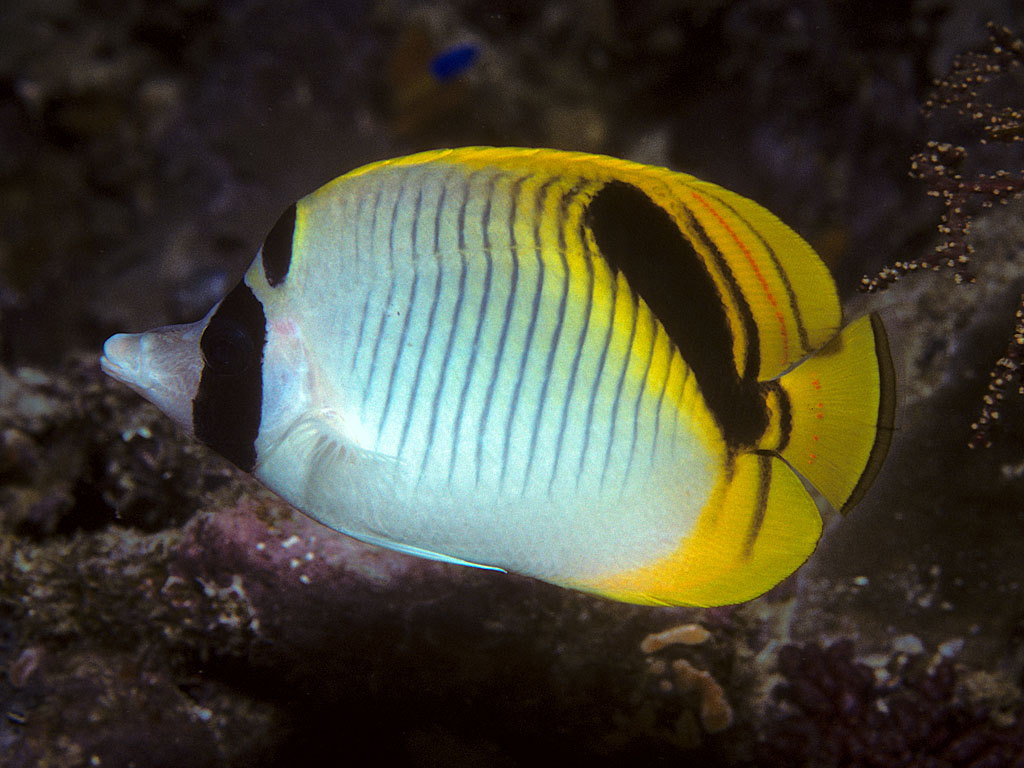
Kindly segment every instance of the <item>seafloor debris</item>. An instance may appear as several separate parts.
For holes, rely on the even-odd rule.
[[[690,645],[700,645],[707,641],[711,636],[709,631],[700,624],[692,623],[687,623],[671,627],[663,631],[647,635],[640,644],[640,650],[645,654],[653,654],[671,645],[677,644]]]
[[[974,249],[969,239],[972,215],[999,202],[1003,204],[1024,192],[1024,169],[1019,167],[1019,153],[1002,157],[1000,162],[1014,169],[984,170],[983,164],[990,153],[983,148],[991,142],[1014,144],[1024,141],[1024,106],[1024,98],[1019,85],[1024,59],[1024,40],[1004,27],[989,24],[990,45],[988,51],[959,55],[948,75],[937,81],[923,108],[928,117],[940,110],[953,110],[958,117],[966,119],[977,140],[969,147],[944,141],[928,141],[924,150],[912,156],[911,175],[927,183],[929,196],[942,198],[945,208],[938,227],[943,240],[930,254],[885,266],[873,277],[863,276],[860,289],[869,293],[884,289],[905,275],[924,270],[952,269],[957,284],[975,281],[969,266]],[[991,382],[979,417],[972,425],[971,447],[989,447],[992,442],[992,434],[1000,419],[1000,405],[1009,389],[1015,388],[1024,395],[1020,364],[1024,351],[1024,298],[1022,294],[1017,314],[1017,322],[1006,351],[991,371]]]
[[[706,732],[713,734],[723,731],[733,723],[733,712],[722,687],[708,671],[698,669],[684,659],[675,659],[671,665],[678,688],[683,692],[696,691],[700,698],[700,721]]]

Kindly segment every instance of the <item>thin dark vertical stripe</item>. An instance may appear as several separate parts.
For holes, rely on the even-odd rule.
[[[509,210],[507,222],[511,263],[511,279],[508,297],[506,301],[502,326],[499,335],[496,353],[484,400],[477,440],[475,461],[476,471],[475,483],[479,485],[487,423],[493,401],[493,395],[501,366],[517,292],[519,275],[519,261],[518,246],[515,234],[515,226],[518,198],[525,177],[519,177],[512,183],[509,194]]]
[[[624,476],[628,478],[634,458],[638,435],[638,425],[640,418],[641,406],[646,389],[647,382],[653,361],[656,337],[652,332],[652,338],[643,375],[640,380],[640,384],[637,396],[634,405],[634,409],[630,447]]]
[[[669,439],[669,443],[674,448],[680,420],[679,415],[683,409],[683,401],[685,398],[685,387],[686,377],[685,374],[679,391],[678,401],[673,403],[674,409],[674,415],[672,429]],[[689,371],[684,366],[684,374]]]
[[[396,374],[399,369],[404,353],[410,323],[416,304],[416,299],[420,278],[420,272],[416,267],[415,252],[414,254],[422,196],[422,182],[418,180],[416,195],[413,207],[413,217],[410,235],[411,239],[410,258],[412,262],[413,278],[409,299],[399,337],[397,351],[391,369],[388,381],[384,408],[380,423],[382,431],[387,420],[393,400],[393,396]],[[403,424],[404,433],[412,408],[410,402],[407,407]],[[393,244],[394,221],[393,221],[391,239]]]
[[[579,366],[590,324],[593,307],[595,280],[593,256],[586,241],[585,232],[581,221],[579,229],[579,237],[587,273],[587,281],[586,302],[584,310],[584,321],[578,337],[569,379],[565,393],[559,425],[553,464],[548,484],[549,494],[552,489],[560,461],[563,442],[567,424],[569,407],[573,399],[573,394]],[[591,380],[592,396],[597,387],[597,380]],[[577,485],[579,479],[577,474]]]
[[[369,290],[365,298],[360,316],[360,322],[355,347],[353,353],[350,372],[355,372],[360,352],[362,350],[369,303],[373,290]],[[366,202],[370,195],[362,193],[359,197],[356,214],[356,262],[359,268],[363,268],[361,264],[364,257],[364,250],[361,246],[359,240],[361,219]],[[379,198],[379,187],[375,196]],[[370,239],[372,247],[372,233]]]
[[[468,393],[474,373],[479,350],[479,343],[489,303],[493,269],[493,261],[489,231],[492,203],[497,175],[492,175],[487,182],[484,205],[480,222],[484,260],[486,261],[483,290],[477,312],[477,318],[468,365],[460,393],[453,432],[455,437],[449,459],[448,479],[450,483],[456,465],[460,431]]]
[[[776,253],[767,240],[758,230],[754,228],[753,224],[739,213],[736,209],[720,198],[702,188],[701,193],[733,213],[736,217],[745,223],[761,244],[762,248],[767,252],[786,291],[789,305],[794,317],[803,353],[811,350],[806,326],[802,318],[796,293],[783,266]]]
[[[502,459],[499,482],[499,488],[503,485],[507,469],[514,418],[518,409],[520,392],[525,378],[527,363],[538,318],[545,280],[545,268],[543,259],[540,228],[544,199],[555,179],[550,179],[539,187],[534,199],[533,225],[534,252],[538,267],[538,276],[532,304],[530,320],[519,363],[519,368],[505,426]]]
[[[403,427],[400,439],[398,453],[402,455],[409,434],[412,416],[418,398],[419,390],[425,359],[429,350],[435,324],[434,322],[437,308],[440,298],[443,272],[438,258],[432,299],[427,321],[427,332],[420,350],[409,401],[409,409]]]
[[[764,523],[768,503],[772,473],[772,457],[767,454],[758,454],[758,486],[752,518],[744,543],[743,558],[747,560],[751,557],[754,545]]]
[[[600,480],[600,487],[603,488],[609,464],[615,436],[619,406],[625,378],[632,356],[637,324],[638,312],[633,312],[629,339],[623,359],[617,383],[611,411],[611,417],[607,442]]]
[[[599,390],[614,328],[615,313],[617,301],[618,283],[618,275],[613,270],[611,274],[612,286],[610,310],[604,342],[598,361],[597,370],[590,396],[584,426],[584,433],[583,444],[579,460],[577,476],[577,488],[579,477],[582,473],[590,440],[593,421],[593,416],[597,394]]]
[[[440,216],[446,199],[448,178],[447,175],[443,180],[434,216],[433,257],[436,271],[433,294],[427,320],[427,330],[422,344],[420,348],[409,403],[409,410],[402,431],[399,444],[398,455],[402,454],[406,444],[412,420],[412,415],[418,400],[420,384],[425,360],[430,349],[435,326],[435,318],[440,298],[444,272],[439,247]],[[422,476],[423,463],[421,464],[420,480]]]
[[[653,466],[655,457],[657,453],[657,445],[660,434],[661,420],[661,415],[668,382],[671,372],[672,357],[675,350],[669,341],[668,347],[665,377],[661,384],[656,406],[655,411],[655,421],[650,460],[650,465]],[[651,319],[654,326],[655,344],[655,350],[657,347],[657,340],[659,336],[663,331],[661,324],[652,315]]]
[[[524,478],[524,491],[527,484],[534,459],[538,437],[555,357],[561,338],[569,290],[569,271],[566,253],[565,233],[563,227],[559,225],[558,230],[559,238],[558,249],[562,267],[562,287],[551,344],[548,351],[538,405],[534,418]],[[568,205],[569,193],[562,197],[558,215],[559,224],[565,219]]]
[[[441,219],[448,191],[448,186],[451,175],[447,175],[442,182],[442,186],[435,214],[434,223],[433,253],[436,257],[440,258],[440,241]]]
[[[368,310],[372,291],[368,291],[363,303],[362,309],[360,315],[360,321],[355,348],[353,355],[350,371],[355,371],[356,366],[358,359],[359,353],[362,349],[364,340],[364,334]]]
[[[470,188],[468,179],[461,179],[461,189],[463,198],[459,206],[458,220],[458,255],[460,263],[459,281],[451,325],[448,336],[438,384],[432,401],[428,432],[428,439],[421,462],[419,476],[422,477],[435,440],[441,399],[450,368],[451,354],[461,315],[464,297],[467,268],[467,262],[464,247],[464,238],[462,231]],[[453,446],[458,436],[453,436]]]
[[[361,407],[364,412],[373,388],[373,380],[375,376],[380,348],[384,334],[384,330],[395,287],[395,278],[394,259],[390,234],[393,230],[394,223],[395,209],[401,196],[400,188],[391,212],[392,219],[389,225],[388,267],[389,279],[388,289],[384,303],[381,309],[371,360],[370,369],[363,395]],[[371,232],[375,233],[379,203],[379,197],[375,206]],[[383,425],[379,423],[378,432]]]

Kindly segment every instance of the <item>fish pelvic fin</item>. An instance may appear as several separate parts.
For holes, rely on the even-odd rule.
[[[845,513],[861,499],[879,472],[888,450],[893,430],[895,406],[895,377],[885,329],[878,314],[871,314],[860,318],[849,325],[834,339],[809,358],[778,379],[766,384],[768,405],[773,415],[772,425],[760,446],[778,454],[822,493],[835,509]]]

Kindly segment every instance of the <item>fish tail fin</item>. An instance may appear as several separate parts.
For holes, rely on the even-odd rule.
[[[893,428],[895,405],[895,378],[885,329],[878,314],[871,314],[851,323],[835,339],[773,383],[776,393],[769,392],[769,405],[778,415],[774,450],[821,492],[833,507],[844,512],[860,500],[878,473],[888,450]]]

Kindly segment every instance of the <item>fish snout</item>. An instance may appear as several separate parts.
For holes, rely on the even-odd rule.
[[[205,327],[205,321],[187,325],[169,326],[137,334],[117,333],[105,342],[100,362],[103,372],[126,385],[151,402],[187,430],[192,430],[192,403],[197,392],[203,368],[203,361],[199,347],[199,340]]]

